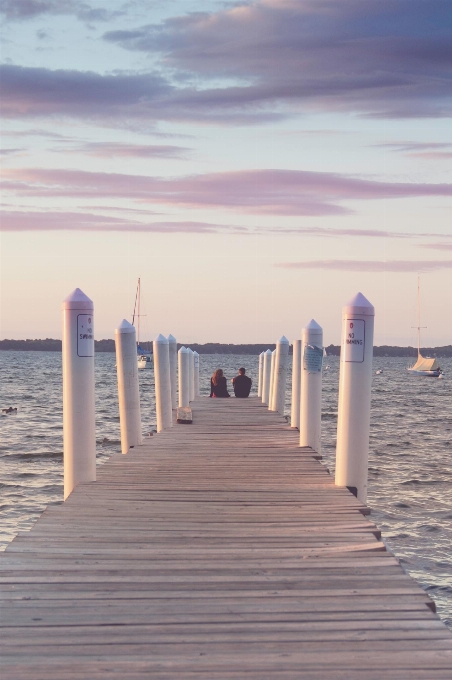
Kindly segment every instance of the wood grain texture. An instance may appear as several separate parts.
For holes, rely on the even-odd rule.
[[[2,680],[76,680],[156,678],[162,680],[289,680],[444,680],[452,676],[452,634],[434,613],[434,604],[385,549],[378,527],[366,516],[370,511],[345,488],[337,487],[316,452],[298,446],[298,435],[281,416],[266,409],[257,398],[218,400],[199,398],[193,404],[193,423],[160,433],[125,455],[115,454],[99,469],[97,482],[79,485],[62,505],[48,507],[30,531],[19,533],[0,557],[0,644]]]

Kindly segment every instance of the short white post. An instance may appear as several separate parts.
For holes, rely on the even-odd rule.
[[[167,337],[169,345],[170,371],[171,383],[171,391],[172,409],[177,409],[177,344],[176,338],[171,334]]]
[[[187,348],[189,353],[189,398],[190,402],[194,400],[194,354],[192,348]]]
[[[275,359],[275,373],[274,384],[273,409],[283,415],[284,415],[285,405],[286,385],[289,353],[289,341],[284,335],[277,341]]]
[[[259,353],[258,377],[258,397],[262,397],[262,392],[263,374],[263,370],[264,352]]]
[[[115,332],[115,340],[117,373],[121,442],[121,450],[124,455],[132,448],[142,443],[142,436],[137,356],[136,330],[134,326],[124,319]]]
[[[169,345],[168,339],[160,333],[153,341],[154,371],[155,385],[156,414],[157,418],[157,433],[172,426],[172,411],[171,388]]]
[[[323,351],[323,331],[313,318],[308,325],[302,329],[301,360],[300,424],[300,447],[308,446],[319,454],[321,450],[321,418],[322,396],[322,373]]]
[[[72,491],[79,483],[96,481],[95,391],[94,362],[93,303],[78,287],[62,302],[63,318],[62,362],[63,366],[63,426],[64,470],[64,500],[68,497]]]
[[[178,380],[179,402],[179,407],[184,407],[189,406],[190,397],[189,382],[189,373],[190,355],[188,349],[183,346],[179,349],[178,356]]]
[[[199,374],[200,362],[200,358],[198,352],[194,351],[193,353],[194,361],[194,396],[195,398],[200,396],[200,379]]]
[[[272,351],[271,356],[270,379],[270,390],[268,406],[268,410],[275,410],[274,405],[275,370],[276,360],[276,349]]]
[[[342,310],[342,332],[340,364],[336,465],[335,484],[341,486],[346,486],[365,504],[367,497],[368,455],[369,441],[373,345],[374,323],[375,311],[373,305],[359,292]]]
[[[291,427],[299,429],[300,427],[300,401],[301,379],[301,338],[293,341],[292,372],[292,384],[291,407]]]
[[[269,403],[270,393],[271,369],[271,361],[272,353],[269,349],[264,352],[263,361],[263,366],[262,389],[262,403],[266,405],[270,404]]]

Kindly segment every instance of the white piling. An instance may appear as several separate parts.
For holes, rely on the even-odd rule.
[[[276,346],[275,363],[274,391],[273,398],[273,409],[283,415],[284,415],[285,405],[286,385],[289,355],[289,340],[283,335],[277,342]]]
[[[124,319],[115,332],[115,342],[120,423],[121,443],[121,452],[126,455],[130,448],[142,444],[142,436],[137,356],[136,330],[134,326]]]
[[[321,450],[321,417],[322,395],[322,372],[323,350],[323,331],[313,318],[308,325],[302,329],[301,360],[300,420],[300,446],[309,446],[319,454]]]
[[[64,499],[66,499],[75,487],[82,482],[96,481],[96,446],[95,423],[94,360],[93,302],[77,287],[63,302],[63,331],[62,352],[63,374],[63,431],[64,453]]]
[[[264,352],[259,353],[258,375],[258,397],[262,397],[262,392],[263,374],[263,370]]]
[[[191,348],[187,348],[189,353],[190,360],[189,361],[189,398],[190,402],[194,400],[194,353]]]
[[[271,352],[270,380],[270,390],[268,406],[268,410],[275,411],[274,404],[275,371],[276,359],[276,349]]]
[[[292,384],[291,407],[291,427],[300,429],[300,401],[301,379],[301,339],[296,339],[293,343],[292,372]]]
[[[365,504],[367,497],[367,485],[371,392],[374,321],[375,311],[373,305],[359,292],[343,309],[340,366],[336,464],[335,484],[341,486],[347,486]]]
[[[157,415],[157,433],[172,426],[172,409],[171,386],[169,347],[168,339],[160,333],[153,341],[154,373],[155,383],[156,417]]]
[[[200,367],[200,358],[198,352],[194,351],[193,353],[194,361],[194,396],[195,398],[200,396],[200,377],[199,373]]]
[[[178,356],[178,380],[179,402],[179,407],[189,406],[190,399],[189,380],[189,373],[190,355],[188,349],[183,346],[179,349]]]
[[[169,345],[170,371],[171,383],[171,390],[172,410],[177,409],[177,353],[177,342],[175,337],[171,334],[167,337]]]
[[[269,349],[264,353],[263,360],[263,366],[262,389],[262,403],[266,405],[270,404],[269,403],[270,393],[271,369],[271,361],[272,353]]]

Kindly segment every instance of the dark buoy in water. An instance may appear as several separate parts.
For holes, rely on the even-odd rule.
[[[2,409],[2,413],[9,414],[16,414],[17,412],[17,408],[15,407],[10,407],[7,409]]]

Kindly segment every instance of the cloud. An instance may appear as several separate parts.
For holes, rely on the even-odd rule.
[[[216,104],[266,106],[276,111],[281,103],[295,110],[345,110],[378,117],[414,117],[451,115],[452,80],[450,76],[452,61],[452,29],[449,0],[287,0],[257,0],[253,2],[238,2],[218,12],[196,12],[167,19],[160,23],[105,33],[104,38],[132,51],[142,51],[160,58],[163,67],[209,83],[223,83],[225,87],[199,92],[211,108]]]
[[[290,262],[275,264],[276,267],[291,269],[310,269],[333,270],[356,272],[380,273],[393,272],[427,272],[442,269],[452,269],[452,260],[422,261],[391,260],[385,261],[359,260],[316,260],[314,261]]]
[[[16,154],[16,153],[21,152],[25,150],[24,148],[3,148],[5,149],[0,149],[0,155],[4,155],[4,156]]]
[[[155,158],[180,159],[186,158],[187,152],[191,150],[186,147],[172,145],[157,145],[133,144],[106,142],[94,142],[81,145],[73,150],[89,156],[104,158],[120,157]],[[62,151],[66,153],[66,149]]]
[[[431,249],[443,251],[448,250],[452,250],[452,243],[432,243],[428,244],[423,244],[418,247],[420,247],[428,249]]]
[[[382,148],[386,148],[392,151],[403,153],[406,157],[422,158],[432,160],[447,160],[452,158],[452,143],[436,142],[416,142],[410,141],[408,142],[397,142],[381,143],[373,145],[375,147]]]
[[[136,220],[104,216],[90,213],[49,211],[42,212],[34,211],[3,211],[0,226],[0,231],[18,232],[35,231],[86,231],[156,233],[194,233],[209,234],[227,231],[229,233],[242,233],[243,228],[232,225],[222,225],[193,221],[176,221],[140,222]]]
[[[351,214],[352,210],[343,202],[434,196],[451,196],[452,184],[402,183],[381,182],[332,173],[286,170],[248,170],[167,178],[138,175],[58,169],[4,169],[3,171],[3,189],[22,196],[96,198],[125,198],[153,205],[164,205],[195,208],[225,208],[244,214],[258,214],[296,216],[318,216]]]
[[[44,15],[75,15],[79,20],[94,22],[105,22],[123,15],[124,11],[111,11],[104,8],[92,8],[88,3],[77,0],[0,0],[0,12],[6,19],[13,20],[29,20]]]
[[[193,87],[177,87],[157,71],[140,73],[122,71],[103,75],[92,71],[54,70],[38,67],[24,67],[13,64],[1,64],[0,75],[2,86],[2,96],[0,102],[0,112],[3,117],[14,120],[40,118],[44,119],[55,118],[81,119],[97,124],[127,127],[142,132],[152,130],[158,120],[187,121],[199,123],[249,124],[279,120],[283,114],[253,109],[245,99],[241,103],[230,99],[225,89],[198,90]]]

